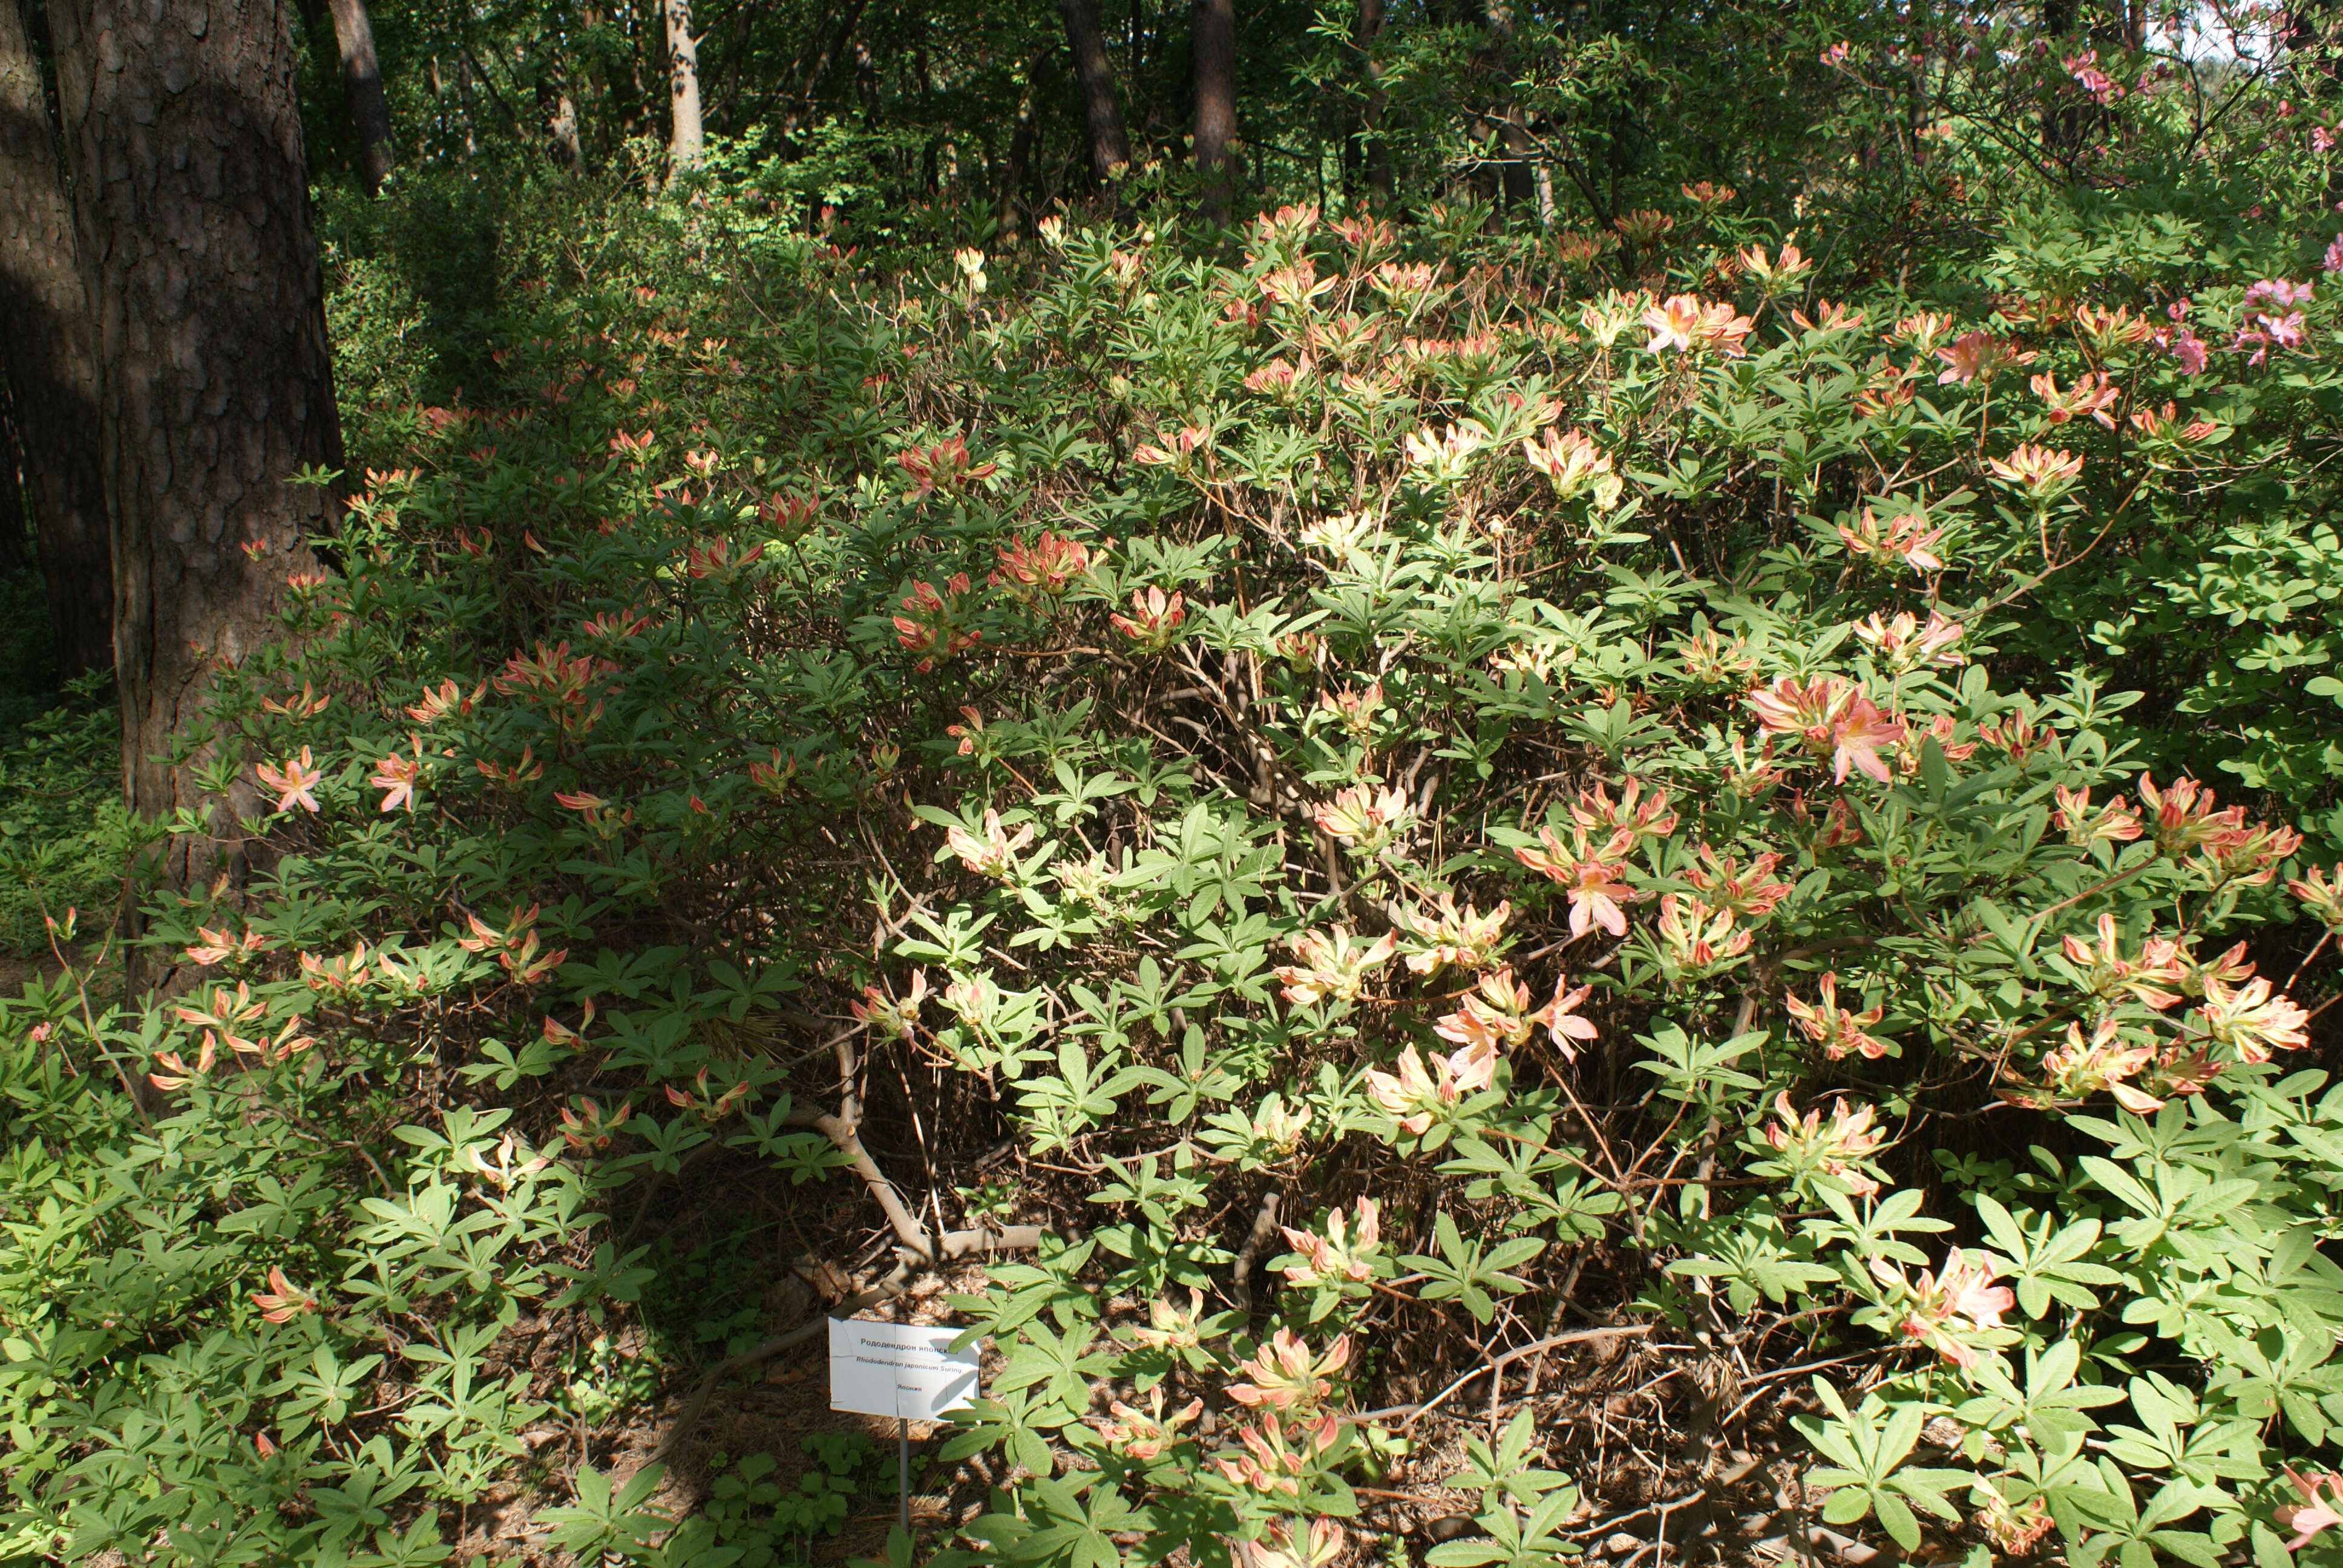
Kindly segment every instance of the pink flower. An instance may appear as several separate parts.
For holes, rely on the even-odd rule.
[[[1929,528],[1925,513],[1909,513],[1896,516],[1883,525],[1869,507],[1864,508],[1856,527],[1838,524],[1839,534],[1848,552],[1860,558],[1900,560],[1916,573],[1942,571],[1946,564],[1936,549],[1946,530],[1942,525]]]
[[[2343,270],[2343,233],[2338,233],[2325,251],[2323,268],[2326,272],[2332,273]]]
[[[1626,868],[1615,857],[1633,848],[1634,834],[1623,829],[1598,849],[1591,848],[1583,829],[1574,829],[1574,844],[1566,849],[1553,828],[1542,828],[1539,834],[1544,849],[1516,849],[1515,855],[1522,863],[1565,885],[1571,911],[1570,929],[1573,939],[1582,937],[1595,924],[1616,937],[1625,935],[1625,919],[1622,905],[1641,896],[1618,879]]]
[[[1554,1044],[1571,1060],[1576,1058],[1573,1040],[1591,1041],[1598,1037],[1598,1028],[1589,1020],[1575,1015],[1575,1010],[1591,992],[1591,984],[1581,985],[1574,990],[1566,990],[1567,979],[1558,979],[1554,996],[1545,1008],[1529,1015],[1526,1021],[1532,1024],[1545,1023]]]
[[[1877,1060],[1886,1055],[1886,1044],[1865,1032],[1884,1019],[1884,1006],[1875,1006],[1858,1013],[1838,1005],[1835,971],[1827,971],[1818,980],[1819,1003],[1808,1005],[1794,994],[1785,995],[1785,1005],[1803,1033],[1824,1047],[1825,1056],[1833,1060],[1844,1058],[1850,1050],[1868,1060]]]
[[[1877,748],[1902,744],[1907,733],[1903,719],[1880,710],[1867,697],[1858,697],[1835,725],[1832,732],[1835,780],[1844,783],[1851,764],[1882,783],[1891,782],[1891,774]]]
[[[2054,449],[2043,445],[2021,443],[2005,458],[1988,459],[1987,469],[1996,479],[2026,492],[2028,498],[2041,502],[2054,498],[2071,487],[2083,467],[2083,457],[2062,449]]]
[[[1396,1075],[1370,1068],[1365,1075],[1370,1095],[1409,1133],[1421,1136],[1437,1116],[1470,1094],[1491,1087],[1498,1060],[1493,1042],[1484,1040],[1446,1056],[1433,1055],[1428,1064],[1416,1046],[1407,1046],[1395,1064]]]
[[[2286,1544],[2288,1551],[2298,1551],[2324,1528],[2343,1523],[2343,1475],[2329,1471],[2307,1479],[2288,1467],[2283,1467],[2288,1479],[2303,1499],[2302,1503],[2281,1504],[2273,1515],[2279,1526],[2298,1533]]]
[[[1184,595],[1175,592],[1167,597],[1160,587],[1151,587],[1141,592],[1135,589],[1131,598],[1131,615],[1114,613],[1110,616],[1111,624],[1132,642],[1151,651],[1165,648],[1174,640],[1185,617]]]
[[[1995,374],[2004,367],[2021,367],[2032,363],[2037,357],[2034,351],[2021,351],[2011,342],[1979,330],[1972,330],[1935,352],[1949,367],[1938,376],[1939,384],[1966,384],[1980,377],[1989,383]]]
[[[1625,918],[1621,904],[1636,897],[1632,889],[1617,880],[1624,867],[1615,862],[1587,860],[1576,865],[1567,896],[1570,908],[1570,929],[1574,938],[1584,936],[1591,926],[1599,925],[1615,938],[1625,935]]]
[[[1990,1283],[1999,1272],[1989,1254],[1950,1249],[1940,1274],[1923,1271],[1916,1285],[1907,1284],[1899,1269],[1875,1259],[1871,1271],[1883,1282],[1913,1292],[1901,1326],[1906,1338],[1932,1348],[1964,1371],[1979,1360],[1976,1350],[1958,1336],[2001,1328],[2001,1315],[2016,1304],[2012,1289]]]
[[[2158,341],[2165,346],[2184,374],[2192,376],[2203,374],[2207,362],[2208,346],[2186,327],[2182,326],[2167,331],[2159,330],[2157,336]]]
[[[277,811],[287,811],[297,805],[312,813],[319,811],[320,808],[313,791],[324,778],[322,769],[314,766],[311,749],[305,745],[297,758],[287,759],[280,769],[265,764],[256,766],[256,774],[264,785],[278,792],[275,807]]]
[[[387,813],[403,807],[411,811],[413,808],[413,795],[420,772],[420,750],[418,739],[414,757],[403,758],[394,754],[379,760],[368,781],[370,786],[387,791],[379,807],[380,812]]]
[[[1654,334],[1647,345],[1647,352],[1657,354],[1672,347],[1681,352],[1691,352],[1694,335],[1700,329],[1701,302],[1694,296],[1679,295],[1644,311],[1643,322]]]
[[[946,829],[948,847],[970,871],[1005,880],[1014,876],[1018,870],[1015,853],[1033,839],[1036,831],[1031,824],[1020,826],[1012,836],[1003,828],[998,809],[986,809],[980,837],[956,824]]]

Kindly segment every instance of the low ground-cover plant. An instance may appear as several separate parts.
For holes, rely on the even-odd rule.
[[[954,1304],[996,1352],[981,1400],[940,1452],[991,1489],[947,1548],[988,1561],[1329,1563],[1435,1510],[1467,1518],[1429,1562],[1531,1568],[1624,1530],[1819,1553],[1835,1529],[1923,1553],[2275,1563],[2330,1521],[2343,1275],[2328,1257],[2343,1106],[2305,1053],[2343,911],[2326,719],[2332,540],[2319,529],[2335,330],[2306,256],[2207,257],[2183,234],[2009,232],[1984,299],[1815,298],[1803,241],[1681,242],[1589,286],[1587,246],[1505,240],[1467,209],[1410,228],[1291,207],[1260,220],[1241,259],[1192,255],[1154,231],[1051,225],[1034,258],[963,253],[887,290],[702,198],[669,211],[683,286],[514,260],[524,312],[498,343],[494,397],[377,411],[342,533],[294,588],[286,643],[227,674],[188,766],[265,791],[259,819],[175,824],[250,846],[251,890],[195,888],[148,927],[184,989],[146,1012],[90,1003],[85,960],[8,1006],[10,1539],[21,1550],[215,1562],[435,1562],[566,1423],[560,1380],[659,1282],[657,1232],[682,1206],[752,1185],[850,1257],[877,1215],[907,1264],[860,1301],[996,1231],[1022,1249]],[[722,1565],[733,1493],[675,1533],[591,1453],[544,1518],[562,1549]],[[2075,264],[2095,244],[2127,246],[2121,272]]]

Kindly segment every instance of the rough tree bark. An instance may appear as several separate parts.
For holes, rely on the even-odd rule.
[[[334,503],[324,489],[288,482],[304,467],[339,467],[341,452],[308,196],[287,0],[52,0],[50,12],[82,268],[94,315],[98,377],[97,418],[113,544],[116,666],[121,708],[126,799],[141,818],[171,818],[183,808],[206,819],[222,837],[176,836],[158,852],[166,887],[242,886],[249,869],[232,828],[193,773],[204,743],[206,691],[214,673],[283,639],[278,608],[288,573],[315,569],[305,536],[327,521]],[[224,804],[246,816],[262,803],[247,768]],[[134,986],[171,976],[133,974]]]
[[[677,174],[690,169],[702,160],[705,144],[697,52],[689,0],[662,0],[669,59],[671,116],[670,167]]]
[[[1101,180],[1111,181],[1131,163],[1131,155],[1094,0],[1059,0],[1086,118],[1092,167]]]
[[[1235,45],[1232,0],[1194,0],[1192,15],[1192,48],[1195,107],[1192,160],[1202,181],[1201,208],[1208,221],[1225,222],[1231,196],[1232,146],[1237,133],[1234,84]]]
[[[376,196],[395,164],[390,119],[366,0],[330,0],[330,11],[337,40],[341,75],[352,124],[359,146],[359,170],[367,194]]]
[[[12,389],[15,425],[61,671],[67,676],[110,668],[114,660],[111,574],[105,487],[97,430],[97,383],[89,307],[46,99],[18,0],[0,0],[0,366]]]

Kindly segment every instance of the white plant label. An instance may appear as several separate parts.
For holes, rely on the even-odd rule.
[[[936,1420],[970,1403],[978,1388],[979,1351],[975,1344],[959,1352],[948,1348],[963,1330],[834,1318],[830,1322],[830,1405],[832,1410],[918,1421]]]

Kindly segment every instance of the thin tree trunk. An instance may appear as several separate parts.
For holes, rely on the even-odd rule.
[[[1490,41],[1483,61],[1496,79],[1501,106],[1496,114],[1499,137],[1506,154],[1500,166],[1503,206],[1509,210],[1528,203],[1533,198],[1534,184],[1530,156],[1531,140],[1518,104],[1514,102],[1512,82],[1512,47],[1515,33],[1515,16],[1509,0],[1487,0],[1485,17]]]
[[[0,573],[17,574],[28,564],[33,520],[26,497],[23,442],[10,389],[4,374],[0,376]]]
[[[535,85],[536,112],[544,129],[546,154],[556,167],[574,173],[582,169],[584,162],[576,106],[560,69],[557,65],[539,71]]]
[[[693,35],[690,0],[663,0],[671,106],[670,168],[677,175],[699,166],[704,155],[705,138],[701,110],[696,38]]]
[[[1092,166],[1101,180],[1113,182],[1133,161],[1094,0],[1059,0],[1086,118]]]
[[[207,691],[215,673],[284,642],[279,607],[288,574],[316,569],[306,537],[328,521],[335,504],[324,489],[288,482],[299,469],[342,465],[317,259],[312,236],[293,41],[283,0],[52,0],[50,10],[83,276],[95,313],[100,435],[116,581],[115,647],[126,802],[142,819],[169,819],[185,810],[223,836],[175,835],[157,854],[166,887],[236,894],[251,870],[234,820],[268,808],[246,766],[223,801],[207,795],[195,770],[206,753]],[[171,975],[133,973],[134,989]],[[125,912],[135,938],[139,911]]]
[[[1372,206],[1379,210],[1389,207],[1396,191],[1390,149],[1380,131],[1388,98],[1382,85],[1381,70],[1373,52],[1385,22],[1384,0],[1360,0],[1353,41],[1361,56],[1361,71],[1366,92],[1361,116],[1363,156]]]
[[[1033,60],[1001,172],[995,215],[1000,242],[1004,247],[1015,245],[1021,236],[1022,199],[1036,142],[1040,120],[1039,94],[1051,57],[1046,50]]]
[[[473,82],[473,69],[468,55],[459,55],[458,62],[458,97],[463,129],[464,151],[468,159],[478,155],[478,116]]]
[[[341,75],[351,120],[359,146],[359,166],[364,186],[369,195],[377,195],[395,163],[389,115],[366,0],[329,0],[338,52]]]
[[[33,514],[60,671],[68,677],[113,666],[112,583],[104,473],[98,437],[98,397],[89,303],[57,156],[48,105],[18,0],[0,0],[0,366],[11,390],[27,498]]]
[[[794,78],[790,106],[782,122],[783,138],[793,136],[809,115],[820,84],[851,40],[865,8],[866,0],[850,0],[841,17],[813,61]],[[761,116],[762,102],[748,117],[752,121]]]
[[[1192,45],[1195,107],[1192,163],[1201,179],[1201,206],[1203,217],[1212,222],[1226,221],[1231,194],[1232,146],[1237,132],[1234,85],[1235,46],[1232,0],[1194,0],[1192,15]]]

